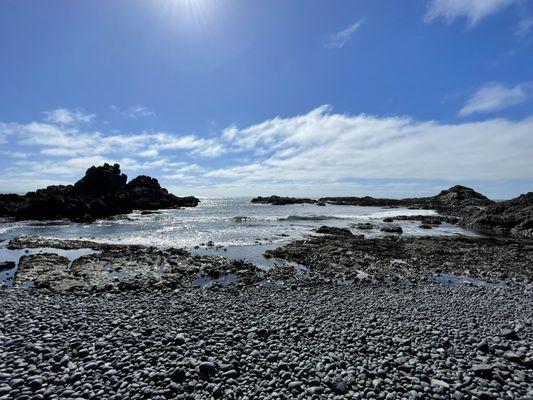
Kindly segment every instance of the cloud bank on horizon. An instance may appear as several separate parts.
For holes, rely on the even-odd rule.
[[[403,197],[432,194],[455,183],[469,185],[493,198],[513,197],[533,188],[533,71],[523,67],[530,59],[533,26],[529,0],[428,0],[424,9],[404,7],[411,13],[402,15],[419,31],[412,41],[381,50],[373,41],[382,39],[386,23],[370,10],[361,10],[325,27],[300,64],[293,65],[295,47],[285,55],[290,61],[278,69],[264,70],[256,64],[265,61],[256,53],[252,62],[245,58],[254,52],[253,43],[242,49],[211,49],[221,57],[225,50],[253,64],[250,72],[239,71],[238,80],[224,79],[217,65],[197,76],[182,68],[178,92],[165,90],[171,79],[157,81],[146,71],[141,76],[155,88],[141,87],[129,106],[117,96],[101,98],[109,89],[96,93],[92,108],[76,94],[60,93],[52,103],[45,95],[41,102],[29,103],[32,112],[0,113],[0,191],[21,193],[52,184],[69,184],[78,179],[89,166],[117,162],[128,175],[146,174],[158,178],[163,185],[178,195],[221,196],[281,195],[310,196],[337,195],[365,195]],[[485,22],[499,25],[498,37],[506,36],[508,52],[489,51],[490,59],[477,58],[469,62],[468,45],[457,54],[460,58],[442,66],[430,58],[443,44],[441,35],[453,35],[454,40],[463,41],[472,36],[485,47],[483,32]],[[435,32],[426,46],[427,56],[418,55],[424,32]],[[314,66],[309,60],[325,60],[319,75],[311,76]],[[298,37],[298,52],[310,44],[308,35]],[[279,79],[285,87],[271,93],[266,91]],[[462,76],[455,68],[463,62],[471,72]],[[285,103],[282,94],[292,96],[299,90],[306,93]],[[150,107],[137,100],[144,94],[151,100]],[[302,82],[292,75],[285,77],[296,66]],[[426,74],[414,70],[419,59]],[[159,75],[167,66],[162,62],[154,72]],[[358,69],[361,78],[352,72],[368,62],[368,69]],[[452,55],[458,42],[452,42],[447,50]],[[192,88],[203,93],[202,98],[192,95]],[[200,69],[196,59],[187,68]],[[208,92],[201,92],[207,81],[211,82]],[[248,91],[265,94],[248,98]],[[400,76],[410,82],[399,87]],[[59,101],[60,107],[42,107]],[[398,46],[394,65],[390,59]],[[177,47],[176,51],[198,57]],[[407,27],[399,25],[398,36]],[[276,62],[274,52],[267,61]],[[70,100],[60,103],[61,94]],[[126,86],[135,84],[130,76]],[[391,64],[392,72],[382,69]],[[174,99],[185,100],[174,106]],[[319,29],[312,24],[305,29]],[[267,86],[257,86],[264,80]]]
[[[95,115],[62,109],[45,112],[45,120],[25,123],[0,122],[0,138],[18,151],[4,156],[14,158],[0,180],[2,186],[18,192],[31,189],[40,183],[65,183],[79,177],[89,165],[118,161],[126,172],[153,174],[166,185],[176,190],[212,194],[246,195],[265,192],[265,188],[286,192],[342,193],[346,186],[360,190],[378,189],[382,184],[356,184],[362,181],[386,181],[386,190],[407,190],[410,185],[402,181],[428,182],[437,181],[459,182],[470,181],[530,180],[533,149],[533,116],[517,121],[499,118],[471,122],[441,123],[429,120],[421,121],[406,117],[381,117],[362,114],[352,115],[335,113],[333,107],[322,105],[304,114],[284,118],[276,117],[245,127],[234,125],[225,128],[218,136],[206,139],[189,134],[181,135],[168,132],[117,133],[107,134],[91,128],[89,121],[93,121]],[[217,168],[207,162],[223,156],[225,167]]]

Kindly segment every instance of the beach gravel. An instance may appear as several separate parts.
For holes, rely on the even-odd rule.
[[[409,286],[366,283],[349,285],[318,284],[293,287],[256,287],[135,291],[96,293],[58,293],[43,289],[4,289],[0,294],[0,399],[8,399],[258,399],[533,399],[533,293],[521,284],[495,288],[445,285],[432,283]]]

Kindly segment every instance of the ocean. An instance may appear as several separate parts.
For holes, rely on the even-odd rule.
[[[388,235],[378,230],[359,230],[353,225],[369,222],[380,228],[383,218],[401,215],[436,215],[432,210],[413,210],[402,208],[390,208],[328,205],[324,207],[310,204],[276,206],[250,203],[251,198],[203,198],[198,206],[193,208],[161,210],[153,214],[144,214],[137,212],[90,224],[84,224],[61,221],[22,221],[0,223],[0,262],[14,258],[14,254],[4,248],[12,237],[24,235],[35,235],[49,238],[90,240],[100,242],[184,248],[199,254],[213,254],[250,261],[260,266],[267,266],[273,262],[262,257],[264,250],[280,246],[290,241],[303,238],[322,225],[351,228],[354,233],[372,237]],[[448,224],[443,224],[430,230],[419,228],[420,221],[394,221],[403,228],[403,236],[456,235],[476,235],[472,231]],[[207,246],[209,241],[215,246]]]

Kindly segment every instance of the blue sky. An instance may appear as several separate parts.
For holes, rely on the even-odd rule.
[[[140,0],[47,1],[3,0],[0,5],[0,191],[20,193],[50,184],[72,183],[91,165],[118,161],[130,178],[141,173],[156,177],[176,195],[225,196],[268,194],[307,195],[373,195],[397,197],[430,194],[456,183],[470,185],[494,198],[510,198],[533,188],[533,0],[420,0],[356,1]]]

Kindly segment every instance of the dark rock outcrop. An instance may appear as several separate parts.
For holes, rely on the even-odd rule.
[[[470,188],[461,185],[457,185],[445,190],[434,196],[428,197],[397,199],[375,198],[367,196],[365,197],[323,197],[318,201],[332,204],[341,205],[369,206],[384,207],[405,207],[415,209],[433,209],[444,215],[450,215],[462,217],[474,214],[482,208],[495,203],[483,195]]]
[[[458,277],[466,275],[494,282],[509,282],[531,284],[533,280],[533,246],[529,243],[512,239],[481,238],[461,236],[435,237],[403,237],[399,235],[390,235],[378,238],[368,238],[358,235],[347,236],[341,235],[317,235],[293,242],[273,250],[269,250],[265,253],[276,258],[295,262],[308,267],[310,271],[332,279],[357,279],[360,270],[379,280],[390,281],[408,279],[413,282],[426,279],[435,280],[435,274],[452,274]]]
[[[508,235],[521,238],[533,239],[533,192],[529,192],[516,198],[509,200],[496,203],[462,220],[460,224],[482,232],[491,234]]]
[[[399,234],[403,233],[403,229],[399,226],[385,226],[381,228],[380,231],[387,233],[395,233]]]
[[[356,225],[357,228],[361,230],[370,230],[374,229],[374,225],[373,225],[370,223],[360,223]]]
[[[6,216],[13,215],[16,211],[24,202],[24,197],[16,194],[0,194],[0,216]]]
[[[111,165],[106,163],[102,166],[88,168],[84,177],[74,184],[65,186],[61,185],[51,186],[28,193],[24,196],[12,195],[0,195],[0,216],[13,217],[19,220],[34,219],[38,220],[61,219],[65,218],[81,222],[91,222],[98,218],[106,218],[114,215],[129,213],[136,209],[153,210],[163,208],[192,207],[196,206],[200,200],[193,197],[185,197],[181,198],[171,194],[159,185],[157,179],[145,176],[140,176],[127,183],[127,176],[121,173],[119,164]]]
[[[366,206],[385,207],[399,207],[404,205],[404,200],[399,199],[376,198],[368,196],[362,197],[324,197],[319,199],[318,201],[323,202],[327,204],[344,205]]]
[[[326,226],[322,226],[316,230],[317,233],[333,235],[340,236],[353,236],[352,232],[348,229],[344,228],[332,227]]]
[[[260,196],[252,199],[251,201],[252,203],[263,204],[281,205],[300,204],[316,204],[317,200],[306,198],[282,197],[274,195],[267,197],[262,197]]]
[[[495,204],[492,200],[468,187],[457,185],[442,191],[438,195],[428,198],[427,197],[429,204],[434,204],[434,208],[442,214],[460,216],[470,215],[476,212],[480,209]]]
[[[115,164],[112,166],[108,164],[99,167],[93,166],[88,169],[84,177],[74,184],[75,193],[93,195],[101,195],[118,192],[122,190],[127,181],[127,175],[121,173],[119,164]]]

